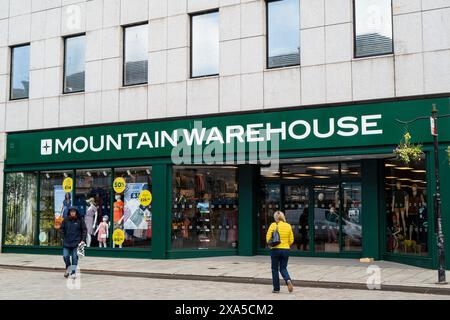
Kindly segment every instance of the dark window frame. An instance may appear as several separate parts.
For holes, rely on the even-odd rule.
[[[86,77],[85,79],[84,88],[83,90],[71,91],[66,91],[66,68],[67,48],[67,40],[70,39],[84,36],[85,38],[85,46],[86,44],[86,33],[78,33],[80,34],[75,34],[63,37],[63,44],[64,48],[63,59],[63,82],[62,93],[63,95],[70,94],[81,93],[86,91]],[[85,69],[85,76],[86,74],[86,67]],[[85,62],[85,67],[86,65],[86,60]]]
[[[198,79],[212,77],[216,77],[220,75],[220,55],[219,58],[219,73],[196,76],[193,76],[193,18],[197,16],[209,14],[214,13],[219,13],[219,33],[220,31],[220,11],[219,7],[214,9],[210,9],[196,12],[192,13],[189,14],[189,38],[190,36],[189,45],[190,64],[189,77],[191,79]],[[219,56],[220,54],[220,38],[219,40]]]
[[[390,52],[374,54],[358,56],[357,54],[356,37],[357,37],[356,32],[356,1],[358,0],[352,0],[352,4],[353,6],[352,10],[353,18],[353,59],[360,59],[373,57],[382,56],[393,55],[395,51],[394,46],[394,39],[393,18],[393,0],[389,0],[391,1],[391,15],[392,39],[391,37],[392,45],[392,51]]]
[[[131,28],[145,25],[149,26],[149,21],[142,21],[140,22],[123,25],[121,26],[122,32],[122,39],[123,43],[122,44],[122,87],[130,87],[144,85],[149,84],[148,75],[149,77],[149,71],[147,68],[147,80],[143,82],[130,84],[126,84],[126,32],[127,28]],[[147,55],[147,65],[149,62],[149,58]],[[150,35],[147,33],[147,38]],[[148,28],[147,27],[147,31],[148,32]]]
[[[30,98],[30,91],[29,89],[27,97],[14,98],[13,95],[13,77],[14,57],[14,51],[15,49],[28,46],[30,54],[31,54],[31,43],[24,43],[16,45],[8,47],[10,48],[10,58],[11,56],[10,63],[10,73],[9,86],[10,84],[9,93],[9,100],[12,101],[25,100]],[[30,60],[29,62],[28,72],[30,76]]]
[[[269,66],[269,13],[269,3],[282,1],[284,0],[266,0],[265,2],[266,28],[266,69],[268,70],[284,68],[299,66],[301,66],[301,50],[300,35],[301,37],[300,30],[301,26],[300,25],[300,12],[301,8],[299,3],[299,27],[298,32],[300,48],[299,53],[299,61],[298,63],[282,65],[280,66]]]

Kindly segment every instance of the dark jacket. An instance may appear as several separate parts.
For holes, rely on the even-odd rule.
[[[76,248],[82,240],[86,243],[87,231],[86,225],[84,221],[81,217],[77,209],[77,215],[76,219],[70,219],[69,217],[63,221],[61,226],[61,230],[63,241],[63,246],[67,248]]]

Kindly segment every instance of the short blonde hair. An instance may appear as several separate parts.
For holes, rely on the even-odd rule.
[[[286,222],[286,219],[284,213],[281,211],[276,211],[274,214],[274,218],[275,222],[277,222],[281,221]]]

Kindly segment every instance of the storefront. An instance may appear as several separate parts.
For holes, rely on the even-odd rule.
[[[60,254],[60,226],[70,205],[77,205],[88,227],[88,255],[161,259],[211,256],[269,254],[265,244],[265,235],[275,210],[282,210],[293,227],[295,239],[291,255],[322,257],[372,257],[427,267],[437,267],[433,195],[435,184],[432,138],[427,120],[409,127],[414,142],[424,143],[425,159],[406,165],[396,160],[393,151],[406,130],[394,120],[428,115],[434,102],[442,113],[450,113],[450,98],[439,98],[308,109],[299,109],[164,121],[143,122],[8,134],[4,178],[3,229],[2,252]],[[449,161],[450,123],[449,118],[440,120],[440,152],[443,224],[446,238],[450,237],[450,165]],[[99,226],[104,221],[109,228],[106,237],[101,235]],[[449,244],[445,252],[450,256]]]

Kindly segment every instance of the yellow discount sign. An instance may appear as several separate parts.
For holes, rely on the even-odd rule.
[[[67,193],[71,193],[73,189],[73,179],[69,177],[68,177],[63,180],[63,190]]]
[[[123,193],[126,187],[126,182],[124,178],[120,177],[118,178],[116,178],[113,183],[113,188],[116,193]]]
[[[120,229],[116,229],[113,233],[113,240],[114,244],[121,246],[125,240],[125,236],[124,231]]]
[[[150,192],[151,191],[145,190],[140,193],[139,198],[140,204],[143,206],[149,206],[151,204],[152,200],[152,196]]]

